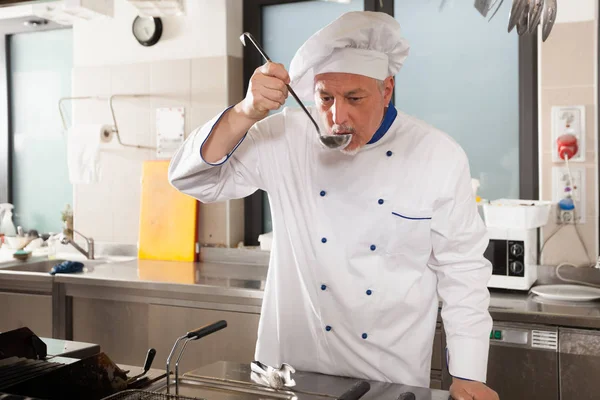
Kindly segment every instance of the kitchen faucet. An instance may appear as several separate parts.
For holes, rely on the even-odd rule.
[[[88,238],[76,230],[72,231],[78,234],[86,240],[88,251],[85,250],[74,241],[67,236],[62,233],[59,236],[60,243],[64,245],[69,244],[71,245],[87,258],[87,259],[92,260],[94,259],[94,241],[92,238]]]

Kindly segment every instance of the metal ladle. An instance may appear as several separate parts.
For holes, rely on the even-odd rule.
[[[289,92],[294,98],[309,118],[316,129],[320,143],[330,149],[344,149],[349,143],[352,136],[351,134],[330,135],[322,135],[319,126],[293,90],[287,83],[286,86]],[[245,38],[248,38],[266,61],[271,62],[271,60],[264,51],[251,34],[245,31],[240,37],[242,44],[246,46]]]

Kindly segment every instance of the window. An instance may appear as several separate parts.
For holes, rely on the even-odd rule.
[[[395,17],[411,45],[410,55],[396,79],[395,103],[397,108],[426,122],[447,133],[461,145],[469,158],[472,177],[482,181],[479,193],[484,199],[519,198],[519,40],[515,31],[508,35],[506,27],[511,6],[510,2],[503,3],[497,15],[489,22],[473,7],[473,2],[463,1],[449,1],[441,11],[439,2],[424,2],[420,0],[394,0]]]
[[[478,13],[472,3],[455,0],[445,2],[413,0],[375,0],[353,1],[344,4],[320,1],[268,0],[244,0],[244,30],[251,32],[263,45],[271,58],[288,66],[296,50],[311,33],[327,24],[343,12],[359,9],[381,11],[395,16],[413,48],[405,66],[397,77],[394,101],[398,108],[443,130],[455,139],[465,150],[469,158],[473,177],[482,179],[481,195],[491,199],[502,197],[538,199],[537,52],[537,35],[518,37],[515,32],[507,33],[506,24],[511,3],[505,3],[491,22]],[[268,202],[263,192],[258,192],[246,199],[246,231],[245,240],[247,244],[257,244],[256,237],[271,229]],[[245,89],[253,71],[264,62],[253,48],[244,48],[244,79]],[[293,99],[288,99],[287,104],[294,105]]]
[[[57,29],[59,24],[49,23],[40,29],[23,26],[23,21],[3,21],[0,33],[6,48],[5,57],[0,62],[5,67],[0,70],[6,77],[7,86],[0,89],[5,91],[7,101],[0,115],[4,127],[0,132],[0,202],[10,202],[15,206],[13,220],[25,230],[36,229],[39,233],[58,232],[62,229],[61,212],[67,204],[73,204],[72,186],[69,181],[66,161],[66,141],[57,107],[59,98],[71,95],[72,43],[72,29]]]

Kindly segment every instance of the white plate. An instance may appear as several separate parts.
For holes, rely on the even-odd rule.
[[[531,292],[539,296],[547,299],[556,300],[579,301],[588,301],[600,299],[600,288],[595,288],[581,285],[563,284],[559,284],[557,285],[544,285],[536,286],[531,289]]]

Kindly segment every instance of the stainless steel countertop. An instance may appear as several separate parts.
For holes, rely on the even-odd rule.
[[[359,380],[355,378],[349,378],[298,371],[292,375],[297,384],[293,389],[299,400],[308,399],[322,399],[328,396],[339,396],[349,389]],[[436,390],[391,383],[369,381],[371,388],[361,399],[366,400],[396,400],[399,395],[405,392],[411,392],[415,394],[416,400],[447,400],[450,394],[446,391]],[[251,371],[249,365],[222,361],[186,373],[183,377],[201,379],[242,382],[248,384],[254,383],[250,377]],[[311,395],[306,393],[319,394],[322,396]]]
[[[96,266],[88,273],[56,275],[55,281],[74,284],[81,283],[114,287],[169,290],[237,297],[241,300],[248,299],[262,300],[268,266],[248,264],[206,263],[189,263],[137,260]],[[545,300],[527,292],[507,291],[490,288],[490,312],[495,320],[600,329],[600,302],[567,302]],[[158,271],[151,275],[150,270]]]
[[[74,286],[84,285],[125,290],[137,289],[161,291],[167,293],[209,296],[217,301],[221,298],[225,298],[239,304],[251,304],[259,307],[263,297],[268,267],[252,260],[246,264],[235,263],[203,262],[178,262],[129,259],[128,261],[100,262],[95,261],[86,266],[87,270],[81,273],[54,275],[54,282]],[[525,292],[509,291],[490,289],[491,296],[490,311],[494,320],[587,328],[600,329],[600,301],[580,302],[552,301],[543,299]],[[27,276],[34,280],[46,279],[50,275],[37,273],[28,273],[3,270],[0,263],[0,282],[5,279],[26,279]],[[598,278],[600,283],[600,270],[564,272],[569,279],[585,272],[591,275],[591,281]],[[542,283],[555,283],[551,275],[552,269],[547,269],[540,279]]]
[[[41,337],[40,339],[46,344],[48,357],[67,357],[79,359],[91,356],[100,352],[101,349],[99,345],[90,343],[81,342]]]
[[[158,289],[164,290],[169,287],[173,290],[194,293],[227,295],[237,297],[262,299],[268,267],[259,265],[241,264],[158,261],[133,259],[129,261],[109,263],[92,266],[88,270],[81,273],[55,275],[55,282],[62,283],[96,285],[124,288]]]

